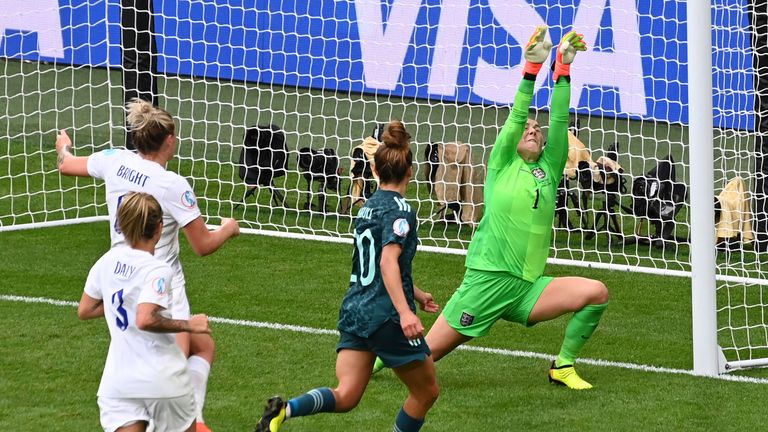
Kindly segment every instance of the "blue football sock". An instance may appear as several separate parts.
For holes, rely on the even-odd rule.
[[[394,427],[393,432],[418,432],[421,428],[424,422],[424,419],[417,419],[413,418],[406,413],[402,407],[397,416]]]
[[[296,417],[312,415],[323,412],[334,412],[336,403],[332,389],[325,387],[311,390],[304,394],[288,401],[288,407],[287,412],[290,417]]]

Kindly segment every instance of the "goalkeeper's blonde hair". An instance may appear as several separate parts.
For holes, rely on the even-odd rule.
[[[172,116],[168,111],[154,106],[150,102],[137,98],[133,98],[126,106],[128,112],[127,119],[136,149],[143,154],[150,154],[158,151],[167,137],[175,134],[175,124]]]
[[[117,219],[119,227],[129,245],[134,247],[141,242],[151,240],[160,228],[163,213],[160,205],[156,199],[151,195],[143,192],[132,192],[125,195],[121,201],[117,210]]]

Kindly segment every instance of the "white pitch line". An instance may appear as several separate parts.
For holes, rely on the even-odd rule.
[[[41,303],[54,305],[59,306],[78,306],[78,302],[72,301],[56,300],[47,298],[39,297],[30,297],[11,295],[0,295],[0,300],[7,301],[21,302],[28,303]]]
[[[695,374],[693,370],[668,368],[655,366],[586,358],[579,358],[579,363],[602,367],[609,367],[653,373],[675,374],[737,382],[741,382],[757,384],[768,384],[768,379],[733,375],[702,376]],[[284,324],[214,317],[209,317],[209,321],[217,323],[240,326],[286,331],[316,335],[339,335],[338,331],[334,330]],[[521,358],[530,358],[550,361],[554,360],[555,356],[546,354],[527,351],[513,350],[467,345],[458,347],[459,350]],[[58,306],[76,307],[79,303],[72,301],[59,300],[41,297],[31,297],[12,295],[0,295],[0,301],[48,304]]]
[[[282,330],[303,333],[321,335],[334,335],[338,336],[338,331],[327,329],[321,329],[303,326],[273,323],[231,319],[215,317],[209,317],[209,321],[219,323],[240,326],[278,330]]]

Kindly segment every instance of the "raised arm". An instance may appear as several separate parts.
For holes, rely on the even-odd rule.
[[[553,165],[553,172],[562,173],[568,157],[569,146],[568,141],[569,108],[570,104],[570,81],[568,76],[561,76],[555,85],[552,97],[549,124],[549,129],[547,141],[547,145],[542,153],[542,158],[547,160]]]
[[[65,130],[62,129],[57,136],[55,145],[57,154],[57,164],[59,172],[64,175],[75,176],[88,177],[89,175],[87,168],[87,157],[77,157],[71,154],[72,146],[72,142]]]
[[[570,66],[574,59],[577,52],[586,50],[586,46],[583,40],[583,35],[577,34],[574,30],[565,35],[558,46],[554,72],[555,86],[552,97],[550,115],[549,130],[547,146],[541,156],[551,163],[555,172],[562,173],[564,167],[568,157],[568,131],[570,99]]]
[[[532,101],[533,93],[534,81],[524,78],[521,82],[518,88],[513,107],[502,129],[497,137],[490,155],[488,165],[488,169],[500,169],[507,165],[517,158],[517,146],[524,130],[528,116],[528,110]]]
[[[501,131],[497,137],[488,162],[488,168],[492,170],[502,168],[517,158],[517,147],[525,128],[528,117],[528,113],[532,100],[536,76],[549,55],[552,45],[546,38],[547,30],[546,26],[538,26],[525,47],[525,57],[526,61],[523,78],[519,84],[513,107]]]

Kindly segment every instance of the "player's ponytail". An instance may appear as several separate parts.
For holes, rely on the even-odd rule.
[[[125,195],[120,202],[117,212],[117,218],[119,226],[127,242],[131,247],[135,247],[139,242],[151,240],[155,235],[160,226],[162,219],[162,210],[160,205],[156,199],[149,194],[140,192],[132,192]]]
[[[171,114],[163,109],[155,107],[149,102],[134,97],[126,106],[128,112],[127,119],[136,149],[143,154],[149,154],[157,152],[161,147],[166,138],[170,135],[175,134],[175,125]]]
[[[382,144],[377,150],[374,157],[374,162],[381,184],[398,183],[404,179],[412,165],[412,153],[410,147],[410,142],[411,136],[406,130],[402,122],[398,120],[391,120],[381,138]]]

